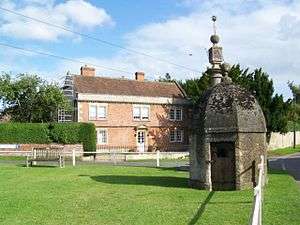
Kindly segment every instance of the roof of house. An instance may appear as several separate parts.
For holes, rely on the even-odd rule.
[[[78,75],[74,75],[73,78],[74,86],[74,90],[78,93],[100,94],[113,95],[143,96],[152,97],[166,97],[181,98],[185,98],[184,92],[178,84],[174,82],[168,82],[146,81],[140,81],[125,79],[108,78],[104,77],[91,77]]]

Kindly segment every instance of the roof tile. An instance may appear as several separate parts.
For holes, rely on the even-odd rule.
[[[73,76],[74,82],[74,87],[76,92],[81,93],[97,94],[118,95],[138,96],[159,97],[165,97],[184,98],[184,95],[180,89],[175,82],[170,82],[144,81],[140,81],[125,79],[120,79],[101,77],[89,77],[76,75]]]

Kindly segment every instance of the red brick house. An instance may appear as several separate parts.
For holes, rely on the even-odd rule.
[[[97,133],[97,145],[99,149],[108,147],[119,146],[124,146],[125,151],[131,149],[142,152],[158,149],[164,151],[180,151],[187,150],[185,147],[188,143],[189,110],[188,109],[189,103],[183,90],[176,82],[167,82],[145,81],[145,73],[139,72],[135,73],[135,79],[132,80],[123,78],[118,79],[95,76],[95,69],[90,67],[85,66],[81,68],[81,75],[68,75],[69,79],[64,88],[65,93],[69,93],[69,97],[73,100],[75,108],[75,112],[72,116],[72,120],[76,122],[91,122],[96,125]]]

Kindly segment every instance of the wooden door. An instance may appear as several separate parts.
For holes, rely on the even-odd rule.
[[[216,143],[211,143],[211,174],[212,186],[213,190],[230,190],[235,189],[235,147],[233,142],[214,142]]]

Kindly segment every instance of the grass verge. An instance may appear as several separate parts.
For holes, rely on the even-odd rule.
[[[0,156],[0,161],[22,161],[26,160],[26,156]]]
[[[292,147],[282,148],[274,150],[271,150],[267,152],[267,153],[269,157],[278,156],[282,156],[291,154],[296,153],[300,153],[300,145],[297,145],[295,149]]]

